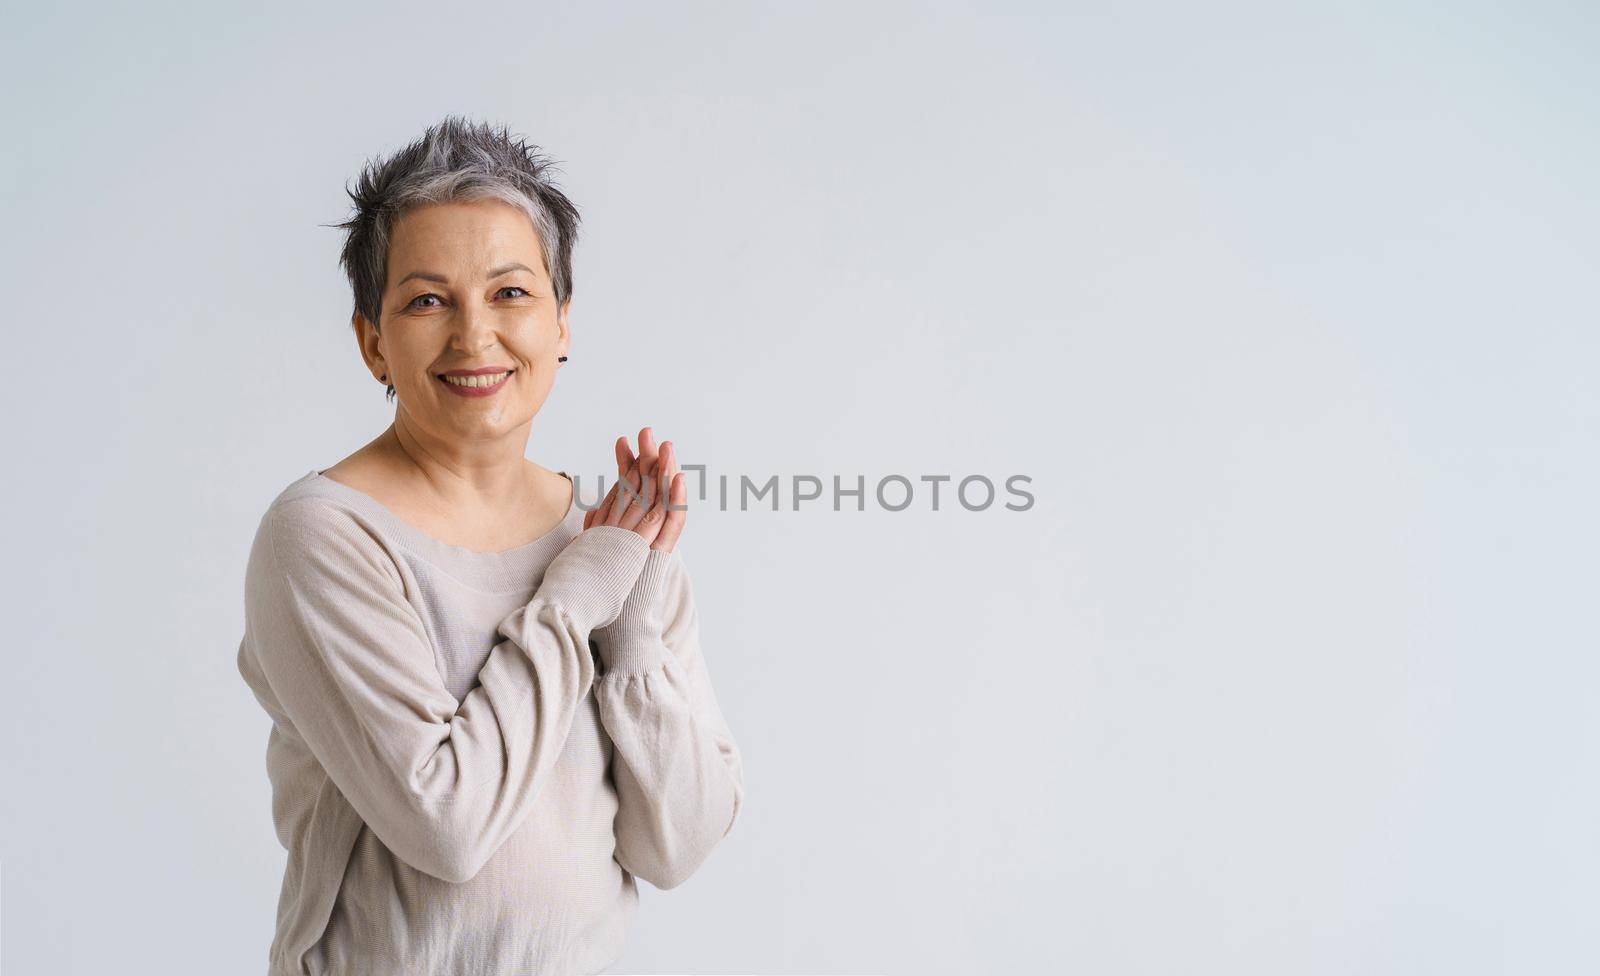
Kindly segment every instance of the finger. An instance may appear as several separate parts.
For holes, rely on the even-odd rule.
[[[688,497],[687,480],[681,472],[674,472],[672,481],[669,487],[668,495],[672,506],[677,506],[676,510],[670,507],[666,509],[663,524],[662,535],[666,537],[660,548],[670,551],[674,549],[680,540],[686,524]]]
[[[647,477],[635,467],[634,474],[634,493],[618,500],[619,506],[624,506],[624,511],[618,521],[622,528],[636,528],[650,510],[654,500],[659,493],[654,485],[654,478]]]
[[[634,455],[630,448],[626,436],[619,436],[614,445],[614,452],[616,456],[619,476],[624,473],[635,461]]]
[[[615,488],[615,496],[610,504],[605,523],[611,525],[622,525],[633,497],[637,493],[638,479],[636,463],[628,468],[619,478]]]
[[[676,447],[671,441],[667,441],[662,444],[658,458],[657,473],[655,479],[658,495],[658,502],[662,507],[665,516],[672,475],[678,470]]]
[[[662,505],[656,504],[650,506],[640,517],[633,530],[641,536],[647,544],[652,546],[664,523],[663,510]],[[660,491],[655,492],[659,497]]]
[[[624,527],[634,528],[647,515],[655,501],[661,494],[655,474],[660,465],[659,450],[652,427],[646,426],[639,433],[640,452],[635,461],[634,478],[630,480],[630,486],[635,489],[631,497],[624,493],[625,509],[618,523]]]
[[[655,476],[659,453],[656,439],[652,427],[646,426],[639,431],[639,452],[640,470],[647,477]]]
[[[651,548],[666,551],[673,551],[686,525],[687,485],[679,468],[675,450],[669,456],[666,487],[663,526]]]
[[[611,487],[598,505],[587,513],[585,519],[585,529],[595,524],[604,524],[612,502],[616,493],[616,483],[612,482]]]
[[[653,488],[654,497],[642,517],[640,524],[641,529],[647,523],[659,529],[664,526],[667,512],[665,505],[671,474],[669,469],[671,464],[671,442],[665,442],[661,447],[658,456],[659,475],[649,480]],[[659,538],[658,532],[653,538]]]
[[[608,493],[597,510],[596,523],[601,524],[609,524],[615,501],[618,486],[626,479],[627,473],[635,461],[626,436],[619,436],[614,443],[614,454],[617,464],[617,477]]]
[[[645,484],[650,486],[652,496],[635,529],[651,547],[655,549],[655,540],[659,538],[659,532],[664,527],[666,514],[665,501],[671,472],[668,470],[671,464],[672,452],[671,441],[662,444],[657,455],[657,468],[659,472],[657,476],[646,479]]]
[[[635,491],[643,480],[643,453],[635,459],[634,452],[627,445],[627,437],[619,437],[615,439],[618,444],[616,478],[618,478],[618,495],[623,501],[611,501],[611,510],[623,518],[627,518],[627,508]]]
[[[626,528],[635,528],[650,507],[651,497],[654,493],[650,479],[643,475],[636,462],[626,481],[619,486],[618,498],[614,504],[612,517],[617,525]]]

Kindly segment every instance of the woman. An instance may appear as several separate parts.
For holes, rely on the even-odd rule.
[[[691,874],[736,821],[743,794],[742,764],[701,659],[694,596],[677,546],[685,526],[686,489],[672,445],[640,431],[636,456],[624,436],[615,444],[620,480],[593,511],[581,512],[572,480],[524,458],[531,428],[570,346],[571,255],[579,214],[549,179],[547,159],[507,133],[452,117],[361,175],[341,257],[355,295],[353,325],[366,366],[396,402],[394,424],[346,459],[293,481],[271,502],[256,531],[246,573],[246,626],[237,666],[273,723],[266,751],[275,829],[288,854],[269,960],[269,974],[597,974],[621,955],[637,902],[636,876],[669,889]]]

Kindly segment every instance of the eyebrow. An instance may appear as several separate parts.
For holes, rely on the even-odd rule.
[[[396,287],[414,278],[421,279],[441,284],[449,284],[447,276],[421,270],[408,273],[396,283]],[[532,269],[521,263],[513,262],[490,271],[484,280],[491,280],[516,270],[524,271],[530,274],[535,274]]]

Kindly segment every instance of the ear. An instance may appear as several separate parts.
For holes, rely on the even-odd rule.
[[[557,316],[558,336],[556,345],[558,355],[568,355],[570,343],[570,331],[568,323],[568,318],[572,300],[571,296],[559,307]]]
[[[352,315],[351,324],[363,359],[375,380],[388,372],[381,346],[381,337],[375,325],[368,320],[358,311]]]

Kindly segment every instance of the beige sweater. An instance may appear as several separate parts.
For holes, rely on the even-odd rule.
[[[312,471],[289,485],[271,502],[256,532],[245,577],[246,629],[237,654],[240,673],[273,722],[265,751],[275,829],[287,855],[268,976],[443,974],[479,976],[600,973],[622,953],[637,903],[636,876],[664,889],[683,882],[732,828],[744,797],[741,758],[717,703],[699,647],[696,607],[681,555],[651,550],[635,532],[613,527],[582,528],[582,511],[574,504],[563,523],[536,541],[500,553],[481,553],[441,542],[408,525],[369,495]]]

